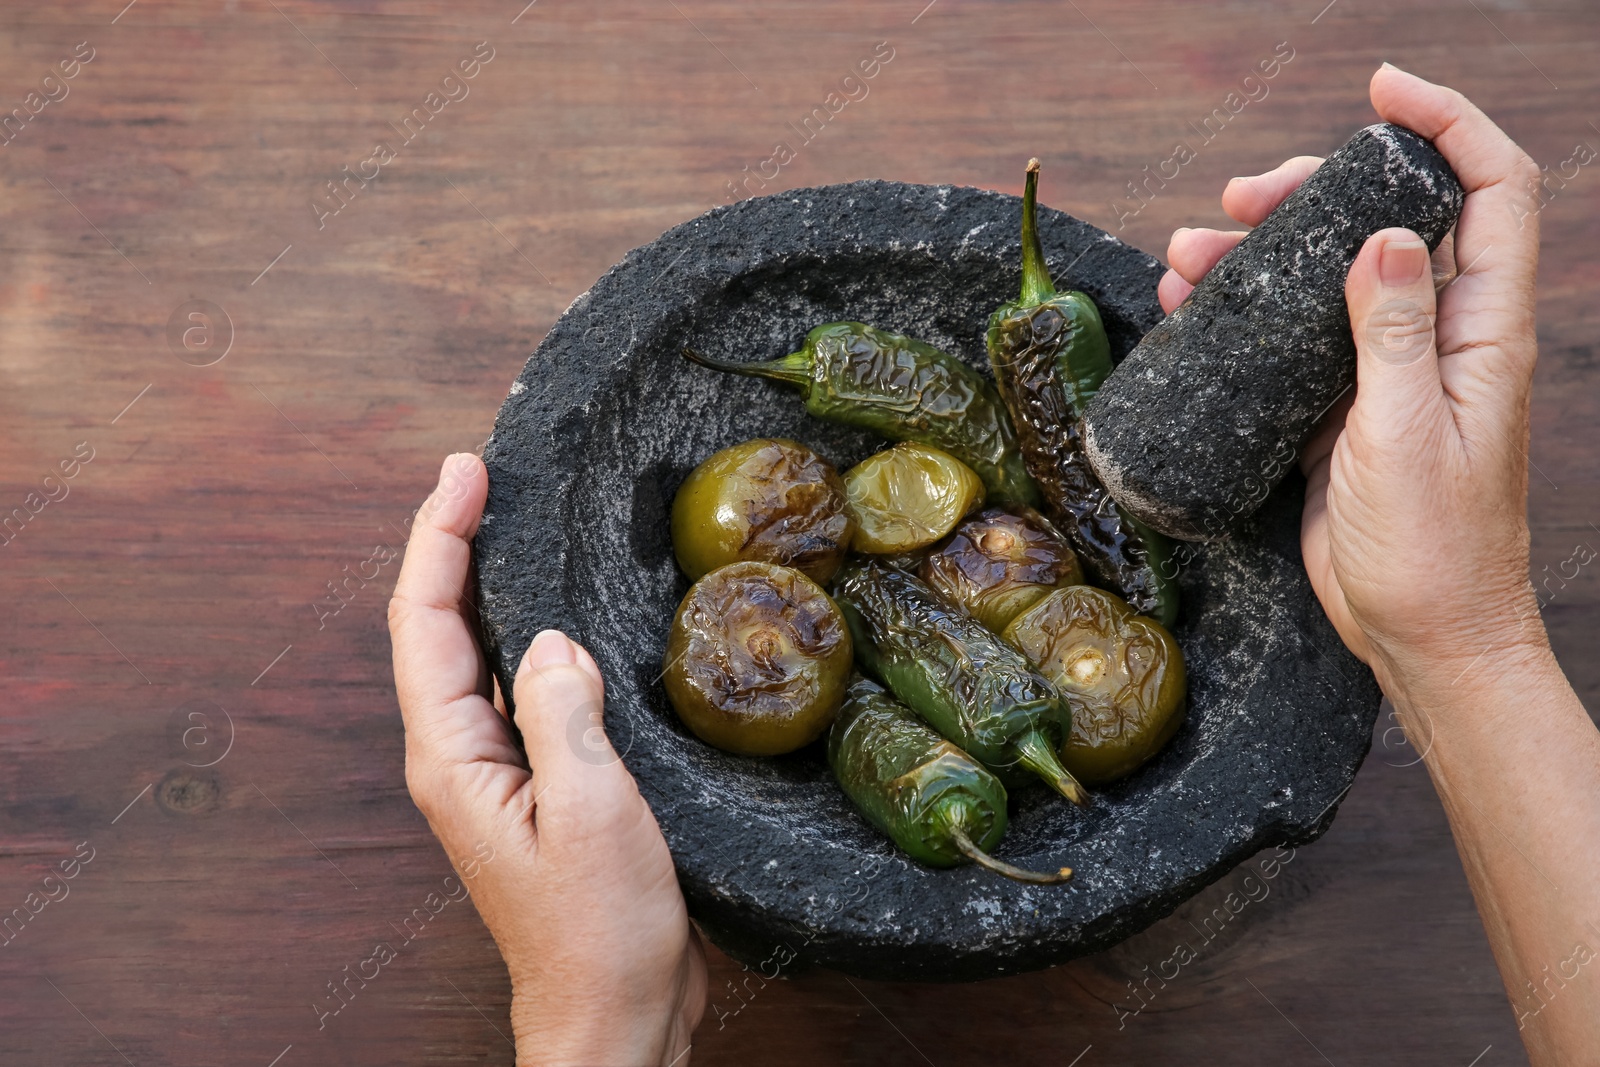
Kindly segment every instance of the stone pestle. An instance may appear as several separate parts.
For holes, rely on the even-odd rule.
[[[1432,143],[1408,129],[1383,122],[1361,129],[1207,274],[1184,303],[1147,334],[1105,382],[1085,414],[1085,446],[1091,465],[1119,504],[1158,531],[1185,540],[1222,540],[1257,508],[1290,468],[1320,417],[1355,380],[1355,347],[1344,295],[1345,276],[1368,236],[1387,227],[1409,227],[1434,249],[1454,224],[1463,204],[1463,191],[1454,173]]]

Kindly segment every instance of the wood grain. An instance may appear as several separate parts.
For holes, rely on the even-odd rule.
[[[628,249],[724,200],[881,40],[895,57],[767,186],[767,190],[871,177],[1018,189],[1024,159],[1044,159],[1043,198],[1159,254],[1175,225],[1224,225],[1215,197],[1228,176],[1330,149],[1371,118],[1364,84],[1382,59],[1461,88],[1552,169],[1580,142],[1600,148],[1596,7],[1574,0],[1528,7],[1499,0],[1171,3],[914,1],[745,4],[724,0],[491,3],[101,0],[0,8],[0,114],[61,88],[0,151],[0,514],[29,509],[1,549],[0,910],[16,907],[83,841],[94,857],[0,952],[0,1059],[9,1065],[510,1063],[506,971],[471,907],[451,904],[321,1030],[314,1005],[438,886],[448,866],[406,794],[383,611],[397,566],[357,584],[336,616],[315,606],[400,532],[448,452],[480,444],[511,379],[556,316]],[[1110,1063],[1513,1064],[1524,1059],[1440,809],[1412,750],[1381,719],[1373,752],[1326,839],[1301,851],[1173,980],[1136,1001],[1129,987],[1194,932],[1229,881],[1117,950],[1039,975],[953,988],[882,984],[811,972],[730,999],[739,969],[713,953],[712,996],[734,1016],[699,1031],[695,1063],[846,1064]],[[1600,170],[1585,167],[1546,208],[1531,506],[1535,576],[1600,540],[1596,447]],[[1157,163],[1284,41],[1295,57],[1150,203],[1118,228],[1126,185]],[[1592,567],[1559,587],[1545,610],[1557,650],[1587,702],[1600,691],[1600,600]],[[226,358],[203,368],[177,358],[168,317],[196,299],[222,307],[233,330]],[[407,143],[395,127],[482,41],[494,58]],[[395,157],[320,227],[311,202],[383,141]],[[93,453],[61,490],[43,480],[83,442]],[[42,83],[87,40],[94,56],[66,82]]]

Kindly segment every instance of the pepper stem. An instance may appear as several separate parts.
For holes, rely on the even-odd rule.
[[[1021,239],[1023,261],[1020,303],[1034,307],[1056,293],[1046,262],[1037,228],[1036,209],[1037,186],[1040,163],[1036,157],[1028,161],[1024,190]]]
[[[765,378],[782,381],[808,391],[811,383],[811,358],[804,352],[797,352],[774,360],[762,362],[738,363],[712,359],[684,345],[681,351],[683,356],[692,362],[711,369],[745,376]]]
[[[1040,731],[1034,730],[1021,736],[1013,743],[1019,755],[1018,762],[1044,779],[1061,794],[1074,804],[1084,807],[1088,802],[1088,795],[1082,786],[1060,763],[1051,746]]]
[[[965,809],[961,809],[953,818],[949,831],[952,842],[971,861],[993,872],[1020,882],[1044,885],[1062,884],[1073,878],[1072,868],[1062,867],[1055,873],[1035,871],[1015,866],[992,856],[983,850],[972,841],[965,826]]]

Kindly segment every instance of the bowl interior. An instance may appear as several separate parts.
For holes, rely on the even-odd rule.
[[[683,759],[702,769],[721,803],[747,804],[755,798],[777,822],[809,820],[835,845],[873,853],[881,851],[882,835],[859,818],[830,776],[820,741],[786,757],[756,758],[732,756],[699,742],[675,717],[659,678],[670,619],[690,584],[675,565],[668,516],[678,486],[697,463],[719,449],[759,436],[790,437],[812,448],[842,471],[888,444],[872,434],[824,422],[806,415],[797,394],[777,384],[722,374],[685,364],[671,343],[622,369],[610,389],[619,404],[612,418],[621,430],[595,442],[590,476],[576,489],[575,513],[598,517],[616,509],[616,489],[627,485],[626,522],[607,523],[603,546],[595,545],[574,560],[573,588],[586,591],[593,620],[607,617],[606,636],[627,634],[632,643],[628,672],[655,729],[649,742],[678,749]],[[803,255],[743,275],[723,293],[712,315],[693,316],[676,335],[682,344],[737,360],[770,359],[797,348],[810,327],[828,321],[858,320],[927,340],[988,373],[981,336],[990,310],[1014,296],[1018,279],[1006,264],[978,256],[954,264],[907,249],[873,249],[825,260]],[[1123,783],[1099,791],[1105,803],[1078,814],[1043,789],[1018,789],[1004,854],[1071,845],[1114,816],[1118,799],[1156,787],[1205,735],[1208,709],[1202,701],[1159,761]],[[633,566],[615,566],[624,553]]]

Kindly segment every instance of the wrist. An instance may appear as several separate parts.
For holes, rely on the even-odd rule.
[[[663,1010],[626,1003],[615,988],[583,990],[578,983],[563,983],[558,991],[549,991],[541,985],[513,982],[511,1020],[518,1067],[651,1067],[668,1061],[681,1050],[674,1046],[671,1021]],[[678,1061],[680,1067],[688,1060]]]
[[[1419,650],[1380,654],[1373,666],[1382,688],[1403,718],[1425,717],[1431,725],[1449,724],[1458,709],[1477,708],[1475,716],[1483,726],[1485,716],[1497,719],[1504,716],[1511,727],[1528,700],[1551,686],[1566,688],[1566,679],[1539,627],[1537,640],[1510,639],[1491,643],[1471,653],[1440,654]]]
[[[1543,621],[1529,586],[1525,604],[1519,597],[1497,610],[1480,605],[1475,612],[1456,612],[1436,613],[1432,618],[1398,632],[1384,632],[1384,628],[1361,624],[1372,653],[1370,664],[1387,696],[1398,705],[1404,701],[1428,700],[1434,694],[1459,693],[1463,685],[1493,684],[1499,678],[1513,679],[1556,669]]]

